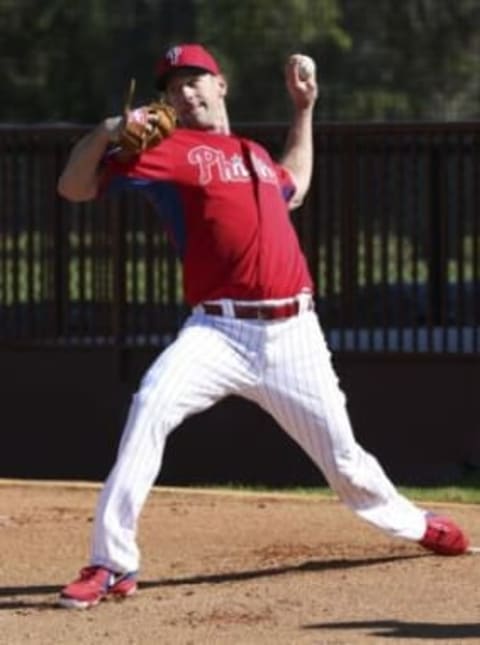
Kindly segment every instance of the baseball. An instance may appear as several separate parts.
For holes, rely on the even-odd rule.
[[[311,77],[315,76],[316,68],[315,61],[310,57],[302,54],[299,58],[299,65],[298,69],[299,73],[299,76],[301,80],[305,81]]]

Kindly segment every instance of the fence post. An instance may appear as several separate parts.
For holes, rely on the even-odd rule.
[[[357,224],[355,218],[355,133],[349,130],[343,134],[342,140],[342,178],[344,183],[341,198],[341,235],[343,242],[340,252],[341,256],[341,281],[342,325],[357,326],[355,299],[357,276]]]
[[[427,251],[428,281],[429,286],[428,297],[428,308],[432,325],[441,325],[445,306],[445,282],[448,278],[445,265],[446,236],[446,214],[448,210],[445,206],[445,184],[447,180],[441,152],[441,143],[433,140],[430,150],[430,168],[429,183],[425,182],[429,191],[429,212],[427,216],[427,243],[429,247]]]
[[[108,214],[112,229],[113,286],[112,323],[114,374],[119,385],[125,380],[125,354],[126,318],[126,251],[125,226],[126,220],[124,208],[124,202],[120,203],[118,199],[114,198],[108,204]]]

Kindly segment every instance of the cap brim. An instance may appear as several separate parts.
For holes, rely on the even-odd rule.
[[[211,71],[202,67],[192,66],[178,66],[180,67],[172,68],[164,74],[156,79],[155,85],[156,89],[160,91],[164,91],[168,82],[174,75],[178,75],[182,74],[186,75],[191,74],[196,74],[200,75],[205,74],[213,74]]]

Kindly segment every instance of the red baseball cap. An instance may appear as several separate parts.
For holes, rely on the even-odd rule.
[[[156,85],[158,90],[164,90],[169,75],[177,69],[186,68],[191,68],[215,75],[220,74],[220,68],[217,62],[211,54],[202,46],[198,44],[183,44],[169,48],[156,65]]]

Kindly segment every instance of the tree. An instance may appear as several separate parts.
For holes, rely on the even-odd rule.
[[[33,0],[2,3],[0,17],[4,36],[0,64],[3,82],[3,90],[8,98],[2,109],[2,119],[18,121],[43,121],[83,117],[88,118],[98,108],[103,87],[104,73],[99,61],[110,59],[109,42],[109,19],[106,3],[96,0],[84,0],[80,3],[66,3],[59,0],[39,3]]]
[[[262,120],[285,121],[288,115],[288,105],[284,84],[283,67],[288,54],[300,51],[314,56],[326,42],[337,51],[349,48],[349,37],[339,25],[341,16],[337,0],[244,0],[240,2],[236,0],[197,0],[197,36],[217,53],[231,82],[231,97],[232,113],[236,120]]]
[[[463,119],[478,118],[480,101],[480,3],[476,0],[334,0],[150,0],[83,0],[79,2],[60,0],[0,0],[2,100],[0,104],[0,120],[20,122],[70,121],[93,122],[120,109],[130,77],[137,77],[137,103],[154,95],[154,65],[161,52],[170,45],[195,40],[205,43],[219,58],[231,84],[230,105],[234,121],[286,121],[290,107],[284,85],[283,64],[288,54],[299,50],[317,59],[322,98],[317,107],[318,118],[333,120]]]
[[[356,0],[342,0],[345,30],[352,35],[352,49],[328,68],[327,75],[333,70],[331,92],[331,110],[337,119],[465,119],[478,117],[480,57],[480,4],[473,0],[381,0],[375,4],[375,10],[367,10],[368,2]]]

